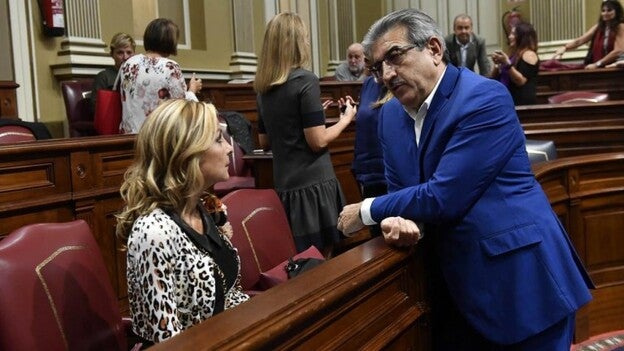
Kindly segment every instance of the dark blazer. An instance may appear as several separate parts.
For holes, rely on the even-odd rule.
[[[502,344],[512,344],[534,335],[571,314],[591,299],[588,288],[593,286],[568,237],[531,170],[525,146],[525,137],[508,90],[497,81],[480,76],[466,69],[449,65],[433,98],[424,121],[419,147],[415,144],[414,123],[395,98],[382,106],[378,131],[383,150],[389,194],[375,198],[371,206],[371,214],[375,222],[390,216],[401,216],[424,224],[424,239],[433,241],[433,253],[451,297],[466,320],[479,332],[491,341]]]
[[[479,74],[486,76],[491,72],[491,64],[487,55],[485,39],[473,34],[466,53],[466,67],[474,72],[475,64],[478,63],[479,70]],[[448,55],[452,64],[459,67],[461,62],[461,52],[460,46],[457,42],[454,34],[450,34],[445,39]]]

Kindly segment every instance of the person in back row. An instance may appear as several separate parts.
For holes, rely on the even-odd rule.
[[[615,62],[624,51],[624,11],[622,6],[618,0],[606,0],[601,2],[601,14],[597,24],[593,26],[581,36],[567,43],[556,51],[553,59],[561,58],[566,51],[574,49],[584,44],[589,42],[589,47],[588,52],[584,60],[585,68],[590,69],[600,68]]]
[[[118,75],[119,70],[121,66],[126,60],[134,55],[136,46],[134,39],[127,33],[120,32],[114,35],[111,40],[109,48],[110,50],[109,54],[114,59],[114,66],[108,67],[97,74],[94,79],[92,91],[90,95],[89,100],[91,106],[91,110],[95,113],[95,106],[97,99],[97,91],[102,89],[111,90]]]
[[[492,74],[492,78],[497,79],[509,89],[515,105],[527,105],[537,103],[536,88],[539,69],[539,58],[537,54],[538,41],[536,32],[531,24],[525,22],[521,22],[512,27],[508,38],[509,42],[509,54],[502,51],[495,51],[492,55],[492,59],[495,64]]]
[[[475,64],[478,64],[479,74],[486,76],[490,74],[491,69],[491,65],[487,55],[485,40],[473,33],[473,26],[471,17],[466,14],[460,14],[455,17],[453,24],[453,34],[449,34],[445,39],[447,50],[451,63],[458,67],[465,67],[475,72]]]
[[[159,18],[150,22],[146,27],[143,38],[146,53],[136,55],[127,60],[121,67],[121,79],[122,119],[120,130],[124,133],[137,133],[147,117],[164,99],[186,98],[197,101],[196,93],[201,90],[202,84],[200,79],[195,78],[194,73],[190,80],[188,89],[181,70],[178,63],[168,58],[172,55],[176,55],[179,32],[178,26],[171,20],[163,18]]]
[[[347,60],[338,66],[335,72],[335,78],[339,81],[354,81],[363,80],[366,76],[364,73],[365,66],[363,48],[360,43],[353,43],[348,48],[346,53],[347,55]]]
[[[377,131],[380,111],[383,104],[392,97],[382,82],[378,82],[373,76],[368,76],[362,84],[359,101],[358,109],[355,120],[355,137],[353,161],[351,170],[359,186],[360,194],[363,198],[374,197],[387,194],[387,187],[384,172],[384,164],[381,146],[378,138]],[[381,231],[379,225],[373,225],[368,228],[372,237],[381,236]]]

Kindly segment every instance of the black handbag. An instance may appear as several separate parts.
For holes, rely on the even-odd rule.
[[[315,258],[301,258],[293,260],[292,258],[289,258],[285,268],[289,279],[294,277],[310,269],[319,265],[326,260]]]

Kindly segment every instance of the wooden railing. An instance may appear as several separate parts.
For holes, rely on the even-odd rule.
[[[171,339],[155,346],[153,350],[416,350],[430,350],[429,331],[426,312],[428,308],[424,295],[424,269],[419,248],[411,252],[389,248],[381,238],[376,238],[328,261],[308,272],[255,296],[251,300],[211,318]]]

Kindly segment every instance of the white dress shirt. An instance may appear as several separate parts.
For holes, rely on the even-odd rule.
[[[442,79],[446,71],[446,67],[443,73],[438,80],[431,92],[420,107],[417,110],[404,106],[404,109],[415,122],[414,124],[415,140],[418,146],[422,130],[422,128],[428,109]],[[371,225],[378,224],[372,218],[370,208],[375,198],[367,198],[362,201],[362,204],[360,210],[361,219],[365,225]],[[418,225],[421,230],[421,237],[422,235],[422,226]]]

